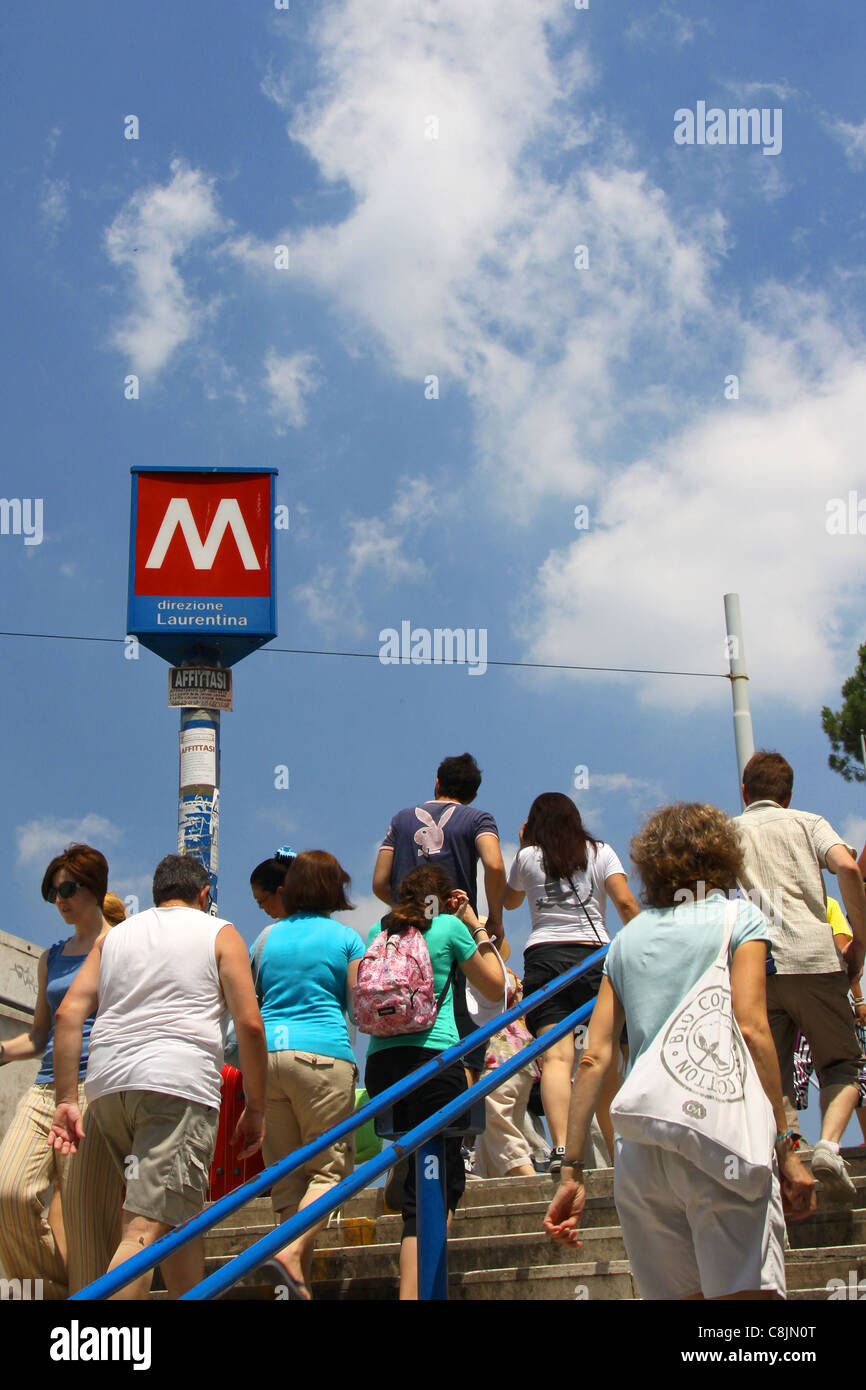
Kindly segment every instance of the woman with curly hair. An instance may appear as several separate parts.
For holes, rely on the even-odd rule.
[[[451,988],[457,968],[486,999],[499,1000],[503,993],[503,975],[485,927],[481,927],[465,892],[457,889],[445,869],[423,865],[409,873],[401,883],[393,909],[368,933],[367,946],[382,931],[392,934],[413,925],[424,934],[431,961],[436,997],[440,1002],[436,1020],[427,1030],[384,1038],[372,1037],[368,1048],[365,1078],[366,1089],[372,1098],[458,1042]],[[395,1128],[407,1132],[467,1089],[465,1070],[458,1059],[394,1107]],[[403,1229],[400,1260],[400,1299],[417,1299],[417,1223],[416,1176],[414,1156],[407,1165],[402,1198]],[[456,1209],[465,1188],[465,1173],[459,1136],[444,1139],[447,1203],[450,1213]]]
[[[738,898],[728,956],[733,1013],[773,1110],[778,1133],[773,1174],[764,1199],[748,1200],[738,1192],[736,1181],[718,1182],[680,1153],[615,1137],[614,1195],[627,1253],[643,1299],[763,1299],[785,1296],[783,1193],[792,1214],[806,1214],[816,1207],[814,1181],[796,1157],[794,1138],[786,1125],[779,1068],[766,1014],[765,967],[770,935],[766,919],[752,903]],[[736,827],[721,810],[707,805],[679,803],[656,811],[631,843],[631,856],[643,880],[646,908],[616,936],[606,959],[603,979],[573,1091],[561,1181],[544,1223],[550,1237],[574,1247],[586,1196],[580,1161],[591,1115],[625,1022],[633,1061],[637,1061],[722,950],[729,906],[743,864]]]

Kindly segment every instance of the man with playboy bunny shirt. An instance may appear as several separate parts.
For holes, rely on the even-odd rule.
[[[403,878],[421,864],[430,863],[446,869],[469,898],[473,911],[477,911],[477,867],[479,858],[483,864],[485,889],[488,905],[487,932],[496,943],[503,939],[502,910],[506,886],[506,876],[496,823],[490,812],[471,808],[481,782],[481,773],[473,757],[466,753],[444,759],[437,770],[433,799],[400,811],[393,817],[377,857],[372,886],[374,894],[390,907]],[[475,1028],[467,1012],[464,980],[459,974],[454,983],[454,1014],[461,1039]],[[464,1065],[477,1071],[483,1067],[484,1045],[480,1046],[480,1061],[472,1051],[464,1056]]]

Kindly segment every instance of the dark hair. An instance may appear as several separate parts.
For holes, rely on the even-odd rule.
[[[200,861],[192,856],[172,854],[163,858],[157,866],[153,878],[152,893],[154,905],[158,906],[169,899],[178,899],[189,904],[194,904],[202,889],[210,887],[210,876]]]
[[[749,801],[760,800],[771,800],[781,804],[792,794],[794,776],[792,768],[785,758],[773,751],[759,750],[748,761],[743,772],[743,784]]]
[[[481,771],[471,754],[464,754],[445,758],[440,764],[437,770],[440,794],[447,797],[453,797],[466,805],[476,797],[482,778]]]
[[[391,912],[382,921],[383,930],[390,934],[412,925],[423,932],[429,929],[434,917],[445,910],[444,903],[457,886],[449,873],[443,867],[432,865],[420,865],[403,879],[397,891],[397,900]],[[437,911],[431,911],[435,899]]]
[[[539,795],[533,801],[522,838],[523,847],[537,846],[541,853],[543,867],[548,878],[555,880],[568,879],[577,871],[585,871],[588,865],[588,844],[596,847],[603,842],[589,835],[583,826],[579,811],[572,799],[562,793],[552,792]]]
[[[743,867],[743,851],[737,828],[722,810],[712,805],[680,802],[657,810],[648,817],[642,829],[630,842],[630,853],[644,884],[643,901],[651,908],[666,908],[688,899],[676,896],[678,890],[686,890],[697,899],[713,888],[728,892],[735,889]]]
[[[275,855],[257,865],[250,875],[250,884],[259,888],[266,893],[271,894],[282,889],[288,868],[297,856],[294,852],[286,850],[278,850]]]
[[[46,902],[55,902],[53,879],[59,869],[66,869],[72,877],[92,893],[101,908],[106,894],[109,868],[107,861],[101,852],[83,843],[76,843],[69,846],[64,852],[52,859],[45,871],[41,886],[41,895]]]
[[[339,911],[351,910],[354,905],[349,901],[346,891],[352,882],[349,875],[334,856],[324,850],[302,851],[290,863],[286,872],[282,892],[284,910],[287,916],[303,913],[314,913],[326,915]]]

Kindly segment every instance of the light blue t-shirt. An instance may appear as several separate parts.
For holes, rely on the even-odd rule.
[[[625,1011],[631,1063],[635,1062],[700,977],[712,963],[721,948],[727,898],[721,893],[711,892],[705,900],[664,909],[645,909],[615,935],[603,967]],[[770,928],[764,916],[753,903],[740,898],[729,953],[729,964],[737,947],[750,940],[761,940],[770,945]]]
[[[450,914],[439,914],[433,918],[424,936],[431,960],[436,998],[440,997],[453,966],[467,960],[475,953],[477,946],[468,928],[459,918]],[[452,986],[443,998],[434,1024],[427,1030],[385,1038],[371,1037],[367,1056],[386,1049],[409,1046],[443,1050],[457,1043],[459,1038],[454,1016]],[[381,922],[371,928],[367,938],[368,947],[381,930]]]
[[[354,1062],[345,1017],[347,970],[350,962],[364,955],[364,944],[359,934],[351,928],[318,915],[298,914],[274,923],[264,944],[258,981],[269,1052],[287,1050],[303,1051]],[[251,961],[255,961],[258,937],[250,950]]]

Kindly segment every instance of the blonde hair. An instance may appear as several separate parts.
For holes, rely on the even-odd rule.
[[[112,926],[116,925],[126,919],[127,911],[124,902],[114,893],[108,892],[105,896],[102,910],[104,919]]]

